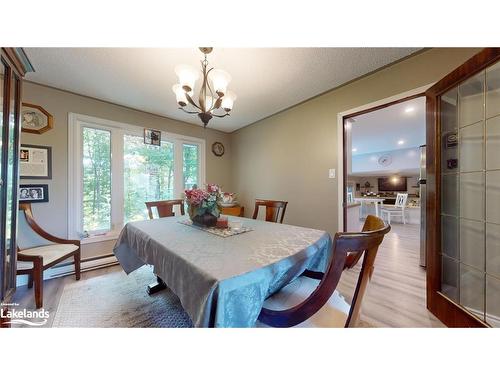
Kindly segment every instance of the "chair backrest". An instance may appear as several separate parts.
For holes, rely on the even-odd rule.
[[[49,240],[41,236],[40,233],[41,229],[35,221],[33,215],[30,203],[19,203],[17,247],[20,249],[25,249],[40,246],[49,245],[53,243]]]
[[[353,193],[352,192],[348,192],[347,195],[347,203],[353,203],[354,201]]]
[[[390,225],[386,225],[380,218],[370,215],[366,219],[362,232],[352,233],[336,233],[334,238],[330,257],[326,272],[322,276],[321,281],[312,294],[305,300],[292,308],[277,311],[263,308],[259,316],[259,320],[268,325],[276,327],[288,327],[296,325],[306,320],[316,313],[328,300],[336,289],[342,273],[344,269],[353,267],[362,255],[364,255],[362,264],[345,327],[353,327],[359,316],[362,300],[369,280],[373,272],[373,267],[378,248],[384,237],[390,230]],[[317,273],[306,270],[304,276],[316,278]],[[349,254],[354,256],[355,261],[347,264]]]
[[[406,193],[398,193],[396,199],[395,203],[395,207],[405,208],[406,204],[408,198],[408,194]]]
[[[257,199],[256,198],[254,211],[253,215],[253,219],[257,218],[260,205],[261,206],[265,206],[266,210],[265,220],[269,222],[278,222],[278,216],[279,218],[279,223],[283,223],[283,221],[287,205],[288,202],[284,201],[278,201]],[[281,215],[279,215],[280,209],[281,211]]]
[[[179,205],[180,209],[181,215],[185,215],[184,204],[183,199],[177,199],[175,200],[171,200],[155,201],[145,202],[148,211],[149,219],[154,219],[153,210],[151,209],[156,208],[159,218],[165,217],[174,216],[173,206]]]

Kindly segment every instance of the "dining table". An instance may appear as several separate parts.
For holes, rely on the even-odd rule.
[[[254,327],[265,300],[298,277],[306,270],[324,272],[331,256],[332,240],[330,235],[322,230],[232,216],[228,216],[229,226],[240,226],[248,231],[225,238],[189,224],[188,216],[173,216],[150,220],[127,223],[121,231],[113,251],[124,271],[128,274],[147,264],[153,266],[153,272],[178,296],[183,307],[196,327]]]
[[[380,218],[379,211],[379,205],[382,205],[385,200],[385,198],[373,197],[356,197],[353,201],[361,204],[360,209],[360,217],[362,216],[363,208],[366,204],[374,204],[375,206],[375,215]]]

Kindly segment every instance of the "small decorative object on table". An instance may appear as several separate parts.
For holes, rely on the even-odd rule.
[[[224,207],[231,207],[236,206],[238,202],[236,200],[236,194],[234,193],[222,192],[221,195],[221,206]]]
[[[188,213],[190,218],[194,224],[207,227],[212,227],[217,224],[217,220],[220,215],[220,207],[221,195],[219,186],[212,184],[207,184],[206,189],[199,189],[197,188],[189,190],[185,190],[185,195],[188,206]]]

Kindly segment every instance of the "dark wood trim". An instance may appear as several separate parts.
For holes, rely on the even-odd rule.
[[[3,328],[10,328],[11,326],[10,322],[10,318],[6,317],[5,318],[1,316],[0,317],[0,329]],[[1,307],[4,313],[3,315],[7,315],[9,309],[7,306],[3,306]]]
[[[20,76],[24,77],[26,73],[30,72],[34,72],[34,69],[32,65],[27,56],[22,48],[2,47],[2,51],[5,55],[9,62],[17,71]]]
[[[417,94],[412,95],[396,100],[353,113],[343,116],[342,121],[342,125],[343,127],[342,132],[343,140],[342,138],[343,156],[343,200],[342,204],[343,216],[343,225],[342,227],[345,232],[347,229],[347,204],[346,206],[347,198],[347,153],[348,153],[346,145],[347,140],[346,123],[347,120],[361,115],[379,110],[401,103],[417,98],[425,96],[425,91]]]
[[[441,193],[440,180],[441,176],[440,121],[440,95],[441,95],[500,59],[500,48],[487,48],[474,56],[442,79],[426,91],[427,105],[426,121],[427,153],[427,189],[426,212],[427,217],[426,238],[427,268],[427,308],[446,325],[450,327],[487,327],[487,324],[441,293],[441,259],[440,255],[441,241],[440,199]]]
[[[423,90],[423,92],[406,97],[386,103],[376,106],[363,110],[344,116],[344,119],[348,119],[362,115],[368,113],[389,107],[393,105],[405,102],[416,98],[425,96],[425,92]]]
[[[468,60],[463,64],[448,74],[425,92],[425,96],[437,97],[462,82],[466,80],[500,59],[500,48],[486,48]]]

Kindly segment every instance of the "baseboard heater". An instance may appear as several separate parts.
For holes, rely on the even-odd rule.
[[[85,258],[81,260],[81,272],[86,272],[119,264],[114,254],[106,254],[100,256]],[[66,276],[70,275],[74,275],[74,260],[62,263],[61,263],[54,266],[44,272],[44,280],[47,280]],[[18,280],[17,285],[19,286],[27,284],[27,276],[18,276]]]

